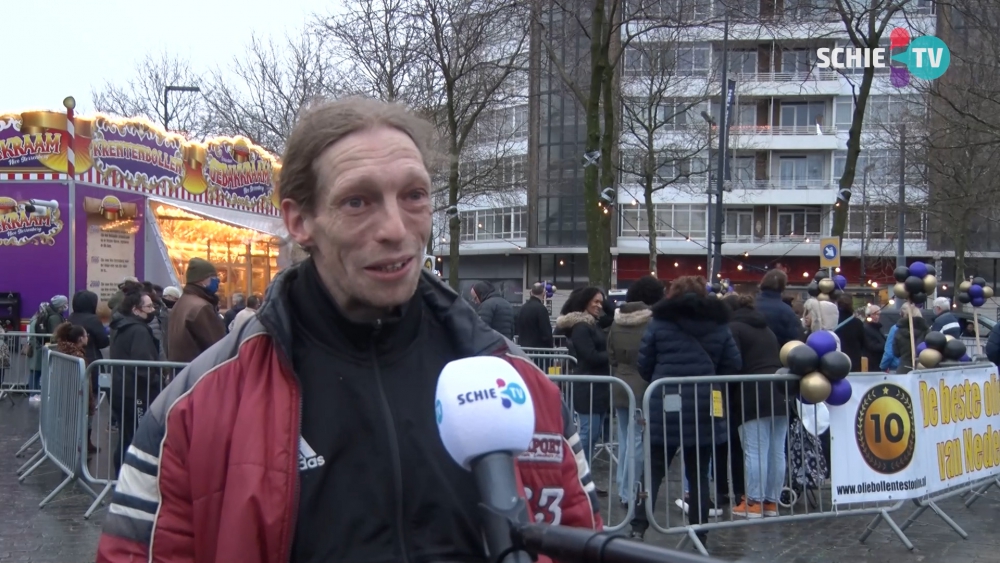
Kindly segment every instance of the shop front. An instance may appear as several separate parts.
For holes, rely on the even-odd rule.
[[[201,143],[190,142],[142,120],[119,120],[101,116],[73,118],[75,133],[71,142],[66,112],[29,112],[0,116],[0,296],[20,301],[1,321],[7,329],[30,317],[41,303],[58,294],[70,295],[87,288],[106,301],[125,277],[134,277],[161,285],[182,285],[188,260],[196,256],[208,259],[219,269],[221,305],[235,292],[263,294],[271,280],[288,261],[281,258],[289,253],[277,207],[275,184],[280,165],[274,157],[245,139],[216,139]],[[75,174],[67,173],[72,153]]]

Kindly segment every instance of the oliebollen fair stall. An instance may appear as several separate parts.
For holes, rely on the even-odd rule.
[[[125,277],[131,276],[165,286],[182,286],[187,263],[193,256],[210,260],[220,272],[220,303],[225,309],[233,293],[262,294],[279,269],[291,263],[292,245],[288,244],[277,207],[276,179],[280,166],[276,158],[244,138],[221,138],[195,143],[141,119],[74,115],[72,99],[67,99],[65,111],[35,111],[0,115],[0,324],[13,331],[54,295],[89,289],[106,301]]]

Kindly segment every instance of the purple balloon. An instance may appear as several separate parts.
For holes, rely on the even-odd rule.
[[[834,277],[835,287],[836,289],[843,290],[846,288],[847,283],[847,279],[842,275],[837,275]]]
[[[909,265],[910,276],[914,276],[922,279],[928,274],[927,266],[925,263],[918,261],[913,263]]]
[[[981,307],[986,304],[986,299],[981,296],[979,297],[972,298],[971,303],[973,307]]]
[[[809,335],[807,339],[806,344],[812,348],[821,359],[826,354],[837,350],[837,341],[835,336],[832,332],[826,331],[818,331]]]
[[[852,384],[846,379],[845,379],[832,382],[830,395],[825,402],[829,405],[834,406],[841,406],[845,404],[851,399],[852,393]]]
[[[971,285],[967,293],[974,299],[980,297],[984,297],[984,291],[982,286],[976,285]]]
[[[712,293],[713,292],[713,288],[712,284],[708,283],[710,284],[706,284],[706,290],[708,293]]]
[[[917,346],[916,351],[918,355],[928,347],[926,343],[927,342],[922,342]]]
[[[970,362],[972,361],[971,357],[967,354],[966,354],[962,356],[962,358],[958,361],[963,362]]]

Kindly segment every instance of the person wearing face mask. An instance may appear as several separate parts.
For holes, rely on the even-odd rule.
[[[141,292],[125,293],[112,323],[112,330],[117,334],[110,347],[111,359],[147,362],[159,361],[160,355],[159,347],[149,323],[155,318],[155,307],[149,293]],[[149,405],[160,391],[159,372],[150,373],[150,368],[115,366],[112,371],[112,382],[111,405],[118,418],[121,433],[114,459],[116,476],[121,467],[123,452],[131,442],[136,426]]]
[[[209,261],[199,258],[191,258],[186,273],[186,283],[181,296],[171,310],[171,318],[169,324],[167,355],[168,361],[189,363],[227,334],[222,318],[217,314],[219,280],[216,269]]]

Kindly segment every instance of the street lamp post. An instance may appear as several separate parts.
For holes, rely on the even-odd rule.
[[[712,192],[711,158],[712,138],[712,130],[716,123],[715,119],[706,111],[701,111],[701,116],[708,123],[707,148],[708,146],[707,186],[706,191],[708,199],[708,222],[706,226],[707,266],[705,270],[709,272],[710,282],[713,263],[713,231],[712,227],[713,223]]]
[[[866,285],[866,256],[868,237],[867,239],[868,221],[868,208],[869,204],[867,196],[868,176],[869,172],[874,168],[874,164],[868,164],[863,170],[863,182],[862,186],[863,208],[863,221],[861,237],[860,268],[860,284]]]
[[[164,105],[163,126],[166,131],[169,131],[169,126],[170,116],[168,108],[169,98],[169,92],[201,92],[200,87],[196,86],[186,86],[168,85],[164,87],[163,99]]]

